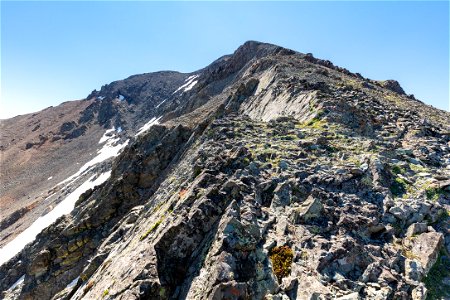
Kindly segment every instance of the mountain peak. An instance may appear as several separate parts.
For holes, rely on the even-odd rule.
[[[270,44],[250,41],[204,68],[191,73],[161,72],[136,75],[107,84],[84,100],[67,102],[34,114],[1,121],[1,153],[4,160],[1,171],[0,268],[1,298],[11,299],[310,299],[319,297],[325,299],[424,299],[427,294],[444,298],[450,296],[446,284],[450,238],[448,234],[450,199],[450,114],[426,105],[405,93],[396,80],[372,80],[321,59]]]

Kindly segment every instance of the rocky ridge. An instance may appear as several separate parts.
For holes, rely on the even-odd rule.
[[[450,114],[425,105],[404,92],[397,82],[369,80],[323,60],[272,45],[248,41],[232,55],[223,57],[204,69],[184,76],[162,93],[173,95],[161,102],[149,104],[146,100],[162,84],[150,75],[132,77],[130,82],[113,83],[88,96],[93,105],[82,111],[80,119],[89,122],[105,112],[101,103],[118,103],[124,106],[122,114],[111,112],[103,125],[128,126],[129,135],[139,127],[132,125],[133,115],[124,113],[134,105],[148,106],[147,118],[161,116],[160,123],[133,139],[112,164],[111,177],[103,184],[85,192],[76,203],[75,209],[44,230],[34,242],[0,268],[0,285],[5,299],[411,299],[449,298],[450,206]],[[196,84],[180,96],[173,92],[190,78],[197,75]],[[23,274],[25,281],[9,289]],[[141,93],[135,94],[137,85],[142,86]]]

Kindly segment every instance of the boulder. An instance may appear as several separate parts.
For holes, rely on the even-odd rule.
[[[330,289],[314,277],[305,275],[301,274],[303,275],[298,279],[298,284],[295,291],[296,299],[314,300],[321,299],[327,299],[331,298],[332,293]],[[351,299],[353,298],[348,298]]]
[[[241,283],[233,281],[229,282],[223,283],[221,283],[217,285],[213,291],[210,299],[214,300],[225,299],[247,299],[249,296],[247,292],[247,284],[245,283]]]
[[[411,297],[412,300],[425,300],[427,297],[427,290],[424,284],[422,283],[420,284],[412,290]]]
[[[275,188],[274,193],[274,197],[271,206],[272,208],[279,207],[284,207],[289,205],[291,201],[292,191],[291,183],[287,181],[288,182],[281,183]]]
[[[358,293],[356,292],[355,292],[348,294],[334,299],[338,300],[357,300],[361,299]]]
[[[423,233],[413,240],[411,251],[413,256],[417,257],[423,267],[424,271],[425,276],[429,271],[436,261],[438,257],[439,251],[443,243],[444,238],[442,233],[434,232],[430,232],[426,233]]]
[[[405,95],[405,93],[398,81],[394,80],[384,80],[386,81],[381,81],[380,84],[383,87],[399,94],[404,95]]]
[[[410,281],[417,282],[421,280],[423,276],[424,272],[423,268],[420,262],[414,259],[406,259],[405,262],[405,275],[406,279]]]
[[[290,219],[294,224],[298,224],[303,221],[306,222],[312,219],[319,217],[323,210],[323,206],[321,202],[317,199],[311,196],[310,195],[300,207],[296,207],[291,210]]]
[[[406,234],[407,237],[412,237],[412,236],[426,232],[427,232],[428,228],[428,225],[425,223],[413,223],[415,224],[411,224],[408,228]]]
[[[49,250],[45,249],[38,253],[34,259],[33,259],[28,271],[28,274],[31,275],[38,277],[47,271],[49,267],[51,258],[51,254]]]

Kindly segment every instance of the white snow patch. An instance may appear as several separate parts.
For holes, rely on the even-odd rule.
[[[119,97],[118,97],[120,101],[126,100],[125,99],[125,97],[121,94],[119,94]]]
[[[199,75],[193,75],[189,77],[184,81],[187,82],[191,81],[199,77]]]
[[[53,177],[51,175],[50,178],[49,176],[47,180],[51,180]]]
[[[74,287],[77,283],[80,277],[79,276],[77,277],[71,282],[66,286],[66,289],[70,289]]]
[[[117,133],[119,133],[123,131],[122,127],[119,126],[116,130]]]
[[[190,90],[196,85],[198,81],[196,80],[192,82],[184,89],[184,92],[186,92]]]
[[[68,183],[66,182],[71,182],[80,175],[91,167],[112,157],[117,156],[122,149],[128,144],[129,140],[127,140],[123,143],[114,145],[116,143],[121,139],[117,138],[113,135],[109,137],[105,136],[110,132],[116,130],[113,128],[107,130],[99,142],[107,143],[98,151],[96,156],[81,167],[77,172],[61,182],[57,185]]]
[[[106,99],[105,98],[104,96],[98,96],[97,99],[102,100]]]
[[[113,128],[106,130],[102,137],[101,138],[98,143],[101,144],[107,141],[112,137],[113,137],[113,134],[110,134],[115,131],[115,130],[114,126]]]
[[[199,75],[193,75],[189,77],[185,80],[185,83],[172,93],[174,94],[181,90],[183,90],[183,92],[189,91],[190,90],[194,87],[197,82],[195,79],[199,77]]]
[[[112,145],[120,140],[119,138],[115,139],[111,139],[99,150],[97,151],[98,155],[88,162],[79,170],[80,174],[86,170],[90,167],[96,164],[106,160],[106,159],[117,156],[122,149],[128,144],[129,140],[127,140],[123,143],[122,144],[118,144],[114,145]]]
[[[158,117],[159,118],[154,117],[138,130],[137,134],[135,135],[136,137],[142,134],[154,125],[159,124],[159,120],[163,117],[162,116]]]
[[[167,99],[163,100],[162,102],[155,106],[155,108],[157,108],[161,105],[166,102]]]
[[[42,230],[50,225],[61,216],[69,213],[73,210],[75,203],[79,198],[81,194],[87,190],[103,183],[110,177],[111,171],[109,171],[99,175],[94,181],[93,179],[96,175],[92,176],[71,193],[52,210],[47,214],[39,218],[25,230],[18,235],[10,242],[0,249],[0,265],[1,265],[13,257],[25,247],[29,243],[34,241],[36,237]]]
[[[13,291],[16,287],[24,282],[25,275],[22,275],[14,284],[9,287],[8,291]]]

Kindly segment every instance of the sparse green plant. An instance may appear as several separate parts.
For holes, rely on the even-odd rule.
[[[293,252],[291,248],[287,246],[279,246],[273,248],[270,252],[269,256],[271,260],[273,268],[273,271],[277,278],[279,282],[285,277],[289,275],[291,271],[291,267],[293,259]]]
[[[450,277],[450,262],[449,255],[443,247],[440,252],[436,262],[431,269],[423,281],[427,289],[428,289],[427,300],[436,299],[447,299],[450,295],[450,286],[443,284],[444,278]]]
[[[315,128],[322,128],[324,123],[325,123],[321,118],[323,114],[323,111],[319,111],[314,118],[307,122],[306,125],[307,126]]]
[[[411,163],[410,165],[409,163],[409,167],[412,171],[417,172],[426,172],[427,170],[426,168],[420,165],[414,164]]]
[[[195,178],[199,176],[200,175],[202,171],[201,167],[197,166],[194,166],[193,171],[193,178]]]
[[[402,251],[403,256],[409,259],[418,259],[418,256],[413,253],[409,248],[404,247],[403,246]]]
[[[107,296],[109,293],[109,289],[105,289],[103,292],[102,296],[103,298]]]
[[[392,173],[397,174],[403,174],[405,173],[405,169],[397,165],[393,165],[391,169]]]
[[[393,181],[390,187],[391,192],[394,196],[399,197],[406,193],[407,189],[407,183],[402,179],[398,177],[396,177]]]
[[[320,227],[316,226],[317,225],[313,225],[311,226],[307,229],[311,232],[309,233],[315,234],[319,234],[321,232]]]
[[[366,175],[361,178],[361,183],[366,186],[369,187],[373,185],[373,183],[372,178],[368,175]]]
[[[439,188],[436,188],[430,187],[426,189],[425,188],[425,192],[427,199],[434,201],[436,201],[439,199],[440,195],[444,194],[444,193],[443,189]]]
[[[160,219],[154,224],[142,235],[141,235],[140,239],[141,241],[147,237],[150,233],[157,229],[163,220],[163,218]]]
[[[303,260],[307,260],[309,256],[308,257],[308,252],[304,250],[302,250],[301,253],[300,258]]]
[[[164,203],[165,202],[161,202],[159,203],[153,208],[152,213],[152,214],[156,212],[161,208]]]

